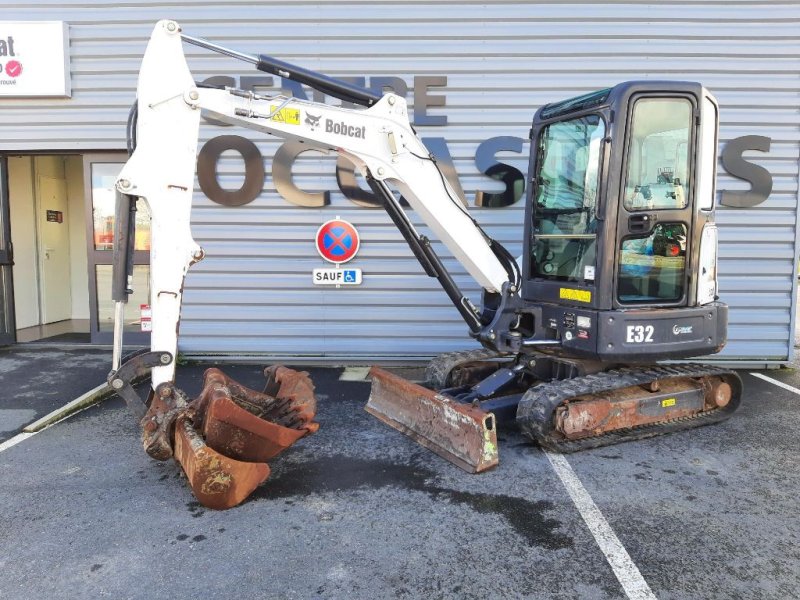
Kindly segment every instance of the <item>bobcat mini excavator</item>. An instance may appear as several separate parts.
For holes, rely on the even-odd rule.
[[[203,392],[192,402],[173,384],[183,283],[188,268],[204,254],[191,235],[190,218],[201,110],[217,120],[304,143],[313,149],[346,157],[360,170],[428,275],[437,279],[482,349],[440,355],[430,363],[425,387],[373,366],[368,411],[466,470],[478,472],[498,462],[495,419],[515,420],[524,433],[542,446],[559,451],[572,451],[715,423],[729,416],[739,405],[742,385],[736,373],[719,367],[688,363],[659,366],[656,361],[713,354],[725,345],[728,309],[717,297],[717,232],[714,217],[718,106],[712,95],[699,83],[636,80],[540,108],[533,118],[521,264],[480,228],[410,124],[405,99],[390,92],[384,95],[266,56],[244,54],[183,34],[177,22],[166,20],[156,24],[142,62],[137,99],[129,125],[129,159],[118,176],[113,298],[117,301],[113,368],[108,381],[141,420],[145,450],[156,459],[177,458],[199,500],[212,508],[227,508],[240,502],[270,474],[266,461],[301,437],[316,430],[313,386],[306,375],[283,367],[268,367],[265,392],[246,389],[215,369],[208,369]],[[230,88],[210,88],[195,84],[184,58],[183,41],[254,64],[257,69],[305,84],[360,108],[350,108]],[[134,214],[137,198],[146,201],[151,213],[150,301],[153,325],[150,351],[121,360],[123,317],[131,280]],[[396,188],[484,291],[480,308],[463,294],[434,251],[428,238],[416,231],[391,188]],[[147,403],[132,389],[132,378],[151,369],[151,389]]]

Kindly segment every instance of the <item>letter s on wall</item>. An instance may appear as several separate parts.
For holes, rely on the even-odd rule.
[[[486,140],[479,145],[476,152],[475,163],[479,171],[491,178],[505,184],[505,190],[499,193],[491,193],[477,190],[475,194],[475,205],[490,208],[500,208],[514,204],[523,196],[525,184],[525,176],[515,167],[496,160],[495,154],[501,151],[522,152],[524,139],[518,137],[506,136],[498,136]]]
[[[748,161],[743,158],[743,153],[750,150],[765,152],[770,151],[771,139],[764,136],[750,135],[733,139],[727,142],[721,154],[722,165],[729,174],[750,183],[751,187],[750,191],[738,191],[722,190],[720,203],[726,206],[738,208],[753,207],[766,201],[773,189],[773,179],[770,173],[764,168]]]

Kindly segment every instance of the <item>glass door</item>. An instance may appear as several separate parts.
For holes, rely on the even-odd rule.
[[[112,252],[114,241],[115,182],[127,158],[126,154],[84,155],[84,179],[87,183],[87,232],[90,299],[90,322],[92,343],[111,343],[113,339],[114,317],[114,302],[111,296],[112,268]],[[129,298],[125,313],[124,344],[149,345],[149,332],[142,331],[141,308],[149,302],[150,215],[145,202],[139,201],[137,205],[132,293]]]
[[[13,248],[10,237],[9,201],[8,192],[8,166],[6,156],[1,156],[0,161],[0,346],[16,343],[12,274],[13,258]]]
[[[620,242],[617,283],[617,300],[622,305],[685,305],[688,287],[687,256],[691,256],[690,235],[693,220],[692,185],[694,152],[688,151],[694,144],[695,106],[690,98],[682,96],[668,97],[644,96],[634,101],[630,118],[626,178],[618,225]]]

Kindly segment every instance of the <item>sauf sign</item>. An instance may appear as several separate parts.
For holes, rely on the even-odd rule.
[[[265,178],[264,157],[252,141],[237,135],[222,135],[211,139],[202,148],[198,157],[198,178],[201,189],[209,199],[223,205],[236,206],[251,202],[261,195]],[[742,208],[757,206],[769,198],[774,180],[768,170],[744,158],[744,153],[751,151],[769,152],[771,141],[769,137],[750,135],[732,139],[721,150],[721,164],[729,174],[748,183],[750,187],[748,191],[721,190],[721,205]],[[505,188],[500,192],[474,191],[474,205],[483,207],[498,208],[514,204],[523,196],[526,176],[518,169],[495,158],[498,152],[523,152],[523,145],[529,140],[512,136],[499,136],[486,139],[478,145],[475,155],[475,165],[481,173],[503,184]],[[447,117],[443,115],[428,115],[428,107],[446,107],[446,97],[442,90],[447,84],[447,76],[413,76],[413,91],[406,81],[397,77],[371,77],[369,87],[376,91],[390,90],[404,97],[413,92],[414,106],[413,124],[417,126],[447,126]],[[272,166],[272,177],[276,189],[283,198],[294,205],[308,207],[322,207],[330,203],[330,192],[309,192],[301,189],[293,183],[292,170],[296,158],[310,148],[298,142],[285,141],[274,155]],[[372,207],[381,206],[378,198],[358,185],[354,166],[341,156],[336,164],[337,185],[346,198],[358,205]],[[238,190],[223,190],[217,178],[217,162],[225,151],[237,151],[245,161],[245,181]],[[441,137],[422,137],[423,141],[437,159],[437,163],[455,190],[465,197],[445,139]],[[205,80],[207,84],[229,86],[249,90],[274,87],[273,76],[243,76],[238,79],[226,76],[216,76]],[[294,81],[281,79],[281,90],[299,98],[324,102],[324,95],[315,91],[310,99],[304,88]],[[345,79],[363,87],[368,82],[362,77]],[[345,131],[345,135],[363,137],[363,131]],[[324,127],[347,127],[343,124],[329,122]],[[220,126],[227,125],[207,118],[208,123]]]
[[[30,21],[0,21],[0,97],[70,97],[71,93],[70,82],[68,25],[61,21],[34,22]]]

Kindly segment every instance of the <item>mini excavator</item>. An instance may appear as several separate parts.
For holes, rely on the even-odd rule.
[[[497,421],[515,421],[525,435],[549,450],[568,452],[705,425],[726,419],[740,405],[741,381],[732,370],[685,361],[656,363],[718,353],[726,342],[728,307],[717,298],[717,229],[714,220],[718,103],[700,83],[669,81],[632,81],[541,107],[533,118],[521,262],[482,230],[411,126],[405,99],[392,93],[381,94],[263,55],[245,54],[184,34],[174,20],[157,23],[145,52],[128,129],[129,158],[117,180],[113,296],[116,303],[113,367],[108,380],[140,420],[146,452],[157,459],[177,458],[200,502],[215,509],[237,505],[270,475],[266,461],[316,429],[314,387],[307,375],[281,366],[268,367],[264,392],[243,387],[216,369],[208,369],[202,394],[191,401],[173,382],[184,277],[190,266],[205,255],[190,233],[190,220],[201,110],[218,121],[305,143],[309,148],[346,157],[359,169],[427,274],[438,281],[481,348],[444,354],[430,362],[423,386],[374,366],[367,411],[469,472],[479,472],[497,465]],[[183,42],[253,64],[259,70],[308,85],[355,108],[236,89],[205,87],[194,82],[184,57]],[[151,213],[150,305],[152,312],[151,348],[122,360],[123,309],[130,293],[136,200],[145,200]],[[480,308],[460,290],[426,237],[414,228],[393,190],[399,191],[422,220],[483,289]],[[151,371],[150,397],[143,401],[132,385],[135,377]]]

